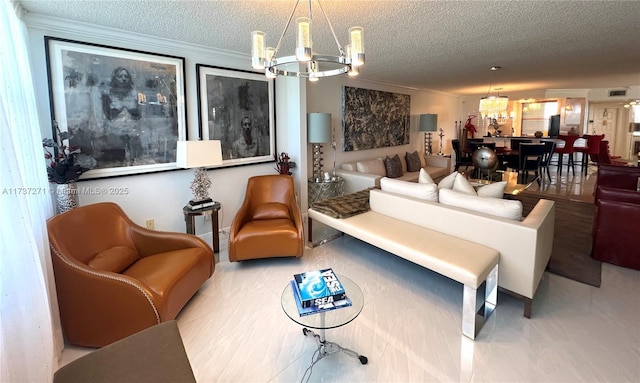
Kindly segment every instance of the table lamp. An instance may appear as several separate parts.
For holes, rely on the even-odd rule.
[[[313,144],[313,176],[316,181],[321,181],[323,178],[323,173],[322,144],[327,143],[331,141],[331,113],[307,113],[307,134],[308,142]]]
[[[197,168],[194,172],[194,179],[191,183],[191,189],[194,195],[194,199],[190,200],[188,206],[193,210],[211,206],[216,203],[209,196],[209,189],[212,184],[205,167],[218,165],[222,164],[222,160],[221,141],[215,140],[208,140],[204,141],[177,141],[177,147],[176,166],[183,168]]]
[[[437,131],[437,114],[420,114],[420,123],[419,130],[425,133],[425,155],[432,155],[432,140],[431,133]]]

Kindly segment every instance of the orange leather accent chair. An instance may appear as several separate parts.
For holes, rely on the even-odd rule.
[[[210,246],[195,235],[148,230],[132,222],[118,205],[111,203],[98,203],[80,207],[50,218],[47,223],[55,281],[63,331],[68,342],[81,346],[101,347],[157,324],[174,319],[189,300],[213,273],[215,265],[214,255]]]
[[[254,259],[289,256],[300,257],[304,254],[304,235],[301,215],[296,199],[293,178],[287,175],[264,175],[249,178],[243,203],[235,216],[230,229],[229,244],[229,260],[233,262]]]

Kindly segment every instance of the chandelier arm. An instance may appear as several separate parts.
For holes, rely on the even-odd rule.
[[[297,0],[293,10],[291,13],[287,22],[280,37],[276,46],[272,57],[275,58],[277,57],[277,54],[280,47],[283,39],[287,31],[291,21],[292,20],[298,5],[299,5],[300,0]]]
[[[335,33],[334,29],[319,0],[317,0],[318,4],[323,15],[328,24],[334,39],[336,43],[340,53],[340,55],[344,55],[344,52],[342,46],[341,46],[337,37]],[[309,3],[311,4],[311,0],[310,1]]]

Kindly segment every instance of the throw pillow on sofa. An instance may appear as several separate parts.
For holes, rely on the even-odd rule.
[[[435,184],[435,182],[429,174],[424,168],[421,168],[419,172],[418,181],[418,183],[425,184]]]
[[[386,177],[380,178],[380,186],[382,190],[403,195],[421,199],[434,202],[438,202],[438,189],[436,183],[428,184],[424,184],[399,180]]]
[[[439,202],[445,205],[453,206],[490,215],[518,221],[522,219],[522,203],[517,200],[510,200],[494,198],[488,198],[469,195],[450,189],[439,189]]]
[[[499,181],[501,182],[496,182],[477,188],[477,195],[481,197],[500,198],[500,199],[504,198],[504,191],[506,187],[507,183],[506,181]]]
[[[504,195],[504,191],[508,182],[504,181],[496,182],[481,186],[476,189],[466,178],[465,176],[457,172],[455,172],[441,180],[437,187],[440,189],[450,189],[469,195],[482,197],[497,198],[502,199]]]
[[[386,171],[385,166],[383,162],[380,158],[364,161],[358,161],[356,164],[356,168],[358,172],[364,173],[368,173],[377,175],[382,176],[386,176]]]
[[[449,175],[443,178],[438,184],[438,188],[441,189],[445,188],[446,189],[452,189],[456,178],[457,178],[458,172],[454,172]]]
[[[387,156],[384,161],[386,172],[386,177],[393,178],[397,178],[403,176],[402,166],[402,162],[397,154],[391,158]]]
[[[414,153],[410,153],[406,152],[405,156],[405,160],[407,165],[407,171],[410,172],[415,172],[420,171],[422,167],[421,164],[420,157],[417,151],[412,152]]]

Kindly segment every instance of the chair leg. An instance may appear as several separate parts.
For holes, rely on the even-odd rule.
[[[558,153],[558,167],[557,172],[561,174],[562,174],[562,166],[564,154],[560,153]]]
[[[570,166],[573,173],[574,177],[575,175],[574,158],[573,153],[569,153],[568,156],[568,169]]]

